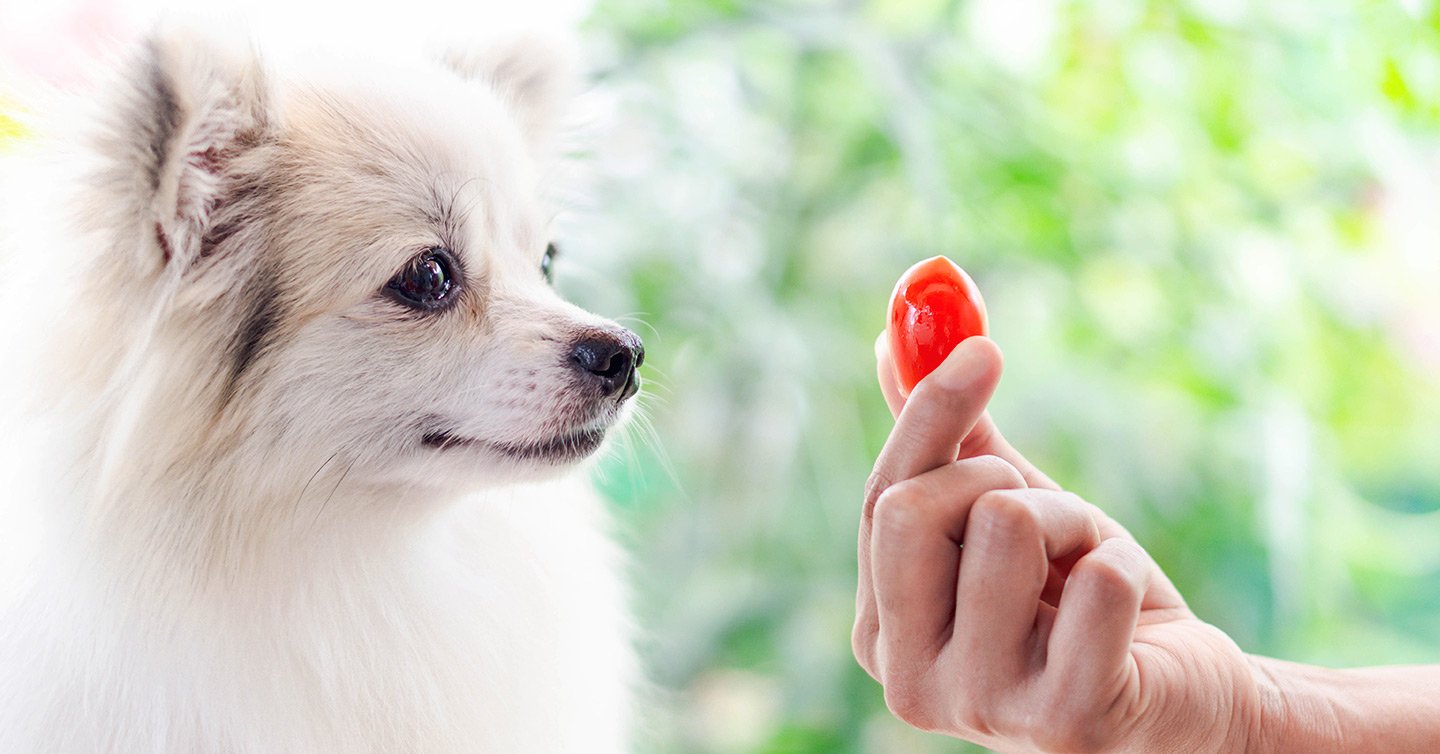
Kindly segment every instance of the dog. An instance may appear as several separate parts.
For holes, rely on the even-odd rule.
[[[5,175],[11,227],[2,238],[11,270],[8,306],[51,319],[22,329],[39,348],[31,404],[8,431],[14,442],[6,487],[42,510],[45,522],[0,611],[0,752],[616,752],[627,750],[636,678],[619,553],[603,507],[578,472],[632,410],[645,350],[633,332],[561,300],[549,283],[557,249],[548,231],[561,117],[577,76],[563,45],[525,35],[429,60],[284,60],[187,30],[151,34],[84,109],[75,138],[56,139],[61,157]]]

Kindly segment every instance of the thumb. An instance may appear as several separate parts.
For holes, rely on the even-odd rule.
[[[910,478],[955,461],[961,444],[986,414],[985,409],[1000,379],[1001,359],[998,347],[986,337],[972,337],[962,342],[933,373],[923,379],[905,400],[898,399],[898,392],[893,393],[898,403],[892,405],[892,410],[899,410],[897,420],[877,461],[873,478],[883,486]],[[894,380],[894,370],[882,361],[880,370],[883,390],[887,379]]]
[[[969,384],[984,392],[987,398],[993,392],[1003,370],[1003,357],[998,346],[989,338],[982,336],[973,336],[961,342],[931,375],[945,373],[944,377],[936,378],[949,384]],[[907,396],[901,388],[885,332],[881,331],[874,343],[877,366],[877,377],[882,393],[893,416],[898,417],[906,402]]]
[[[927,381],[940,382],[950,385],[968,385],[973,390],[984,395],[986,404],[997,387],[1003,371],[1003,356],[998,345],[986,336],[972,336],[959,343],[938,367],[921,381],[915,388]]]
[[[985,336],[966,338],[921,384],[931,381],[946,385],[969,385],[965,392],[971,393],[971,402],[978,398],[978,408],[982,411],[997,386],[1003,367],[1003,356],[998,346]],[[1059,489],[1058,485],[1029,461],[1004,438],[988,413],[984,412],[965,426],[970,428],[958,450],[958,456],[962,458],[980,455],[997,455],[1019,469],[1030,487]],[[907,404],[907,398],[901,395],[893,360],[888,347],[888,341],[883,334],[876,340],[877,371],[881,389],[892,413],[898,417]]]

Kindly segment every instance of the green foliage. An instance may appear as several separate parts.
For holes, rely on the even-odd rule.
[[[618,123],[594,156],[602,182],[572,244],[614,277],[589,277],[571,294],[602,311],[628,313],[648,326],[649,425],[600,471],[634,546],[648,662],[660,689],[650,748],[669,752],[963,751],[964,746],[907,730],[887,715],[878,689],[850,659],[857,508],[863,482],[891,424],[874,384],[872,350],[893,279],[915,259],[945,252],[979,281],[1009,365],[992,412],[1014,443],[1059,481],[1112,512],[1152,551],[1199,613],[1253,651],[1336,664],[1440,660],[1440,463],[1440,313],[1430,172],[1440,134],[1440,9],[1407,10],[1374,0],[1213,4],[1130,0],[1099,2],[635,2],[602,0],[588,29]]]
[[[648,325],[649,424],[600,473],[634,545],[649,666],[662,689],[650,747],[659,752],[956,751],[963,746],[907,730],[887,716],[878,689],[850,659],[856,517],[861,486],[891,424],[874,384],[871,349],[894,278],[915,259],[945,252],[979,281],[1009,366],[993,411],[1012,441],[1055,478],[1115,514],[1154,554],[1200,613],[1253,651],[1330,664],[1436,660],[1440,622],[1439,320],[1432,171],[1440,128],[1440,9],[1367,0],[1209,4],[1148,0],[987,2],[649,2],[602,0],[588,29],[617,125],[597,150],[598,195],[571,244],[613,277],[587,277],[571,294],[602,311],[628,314]]]

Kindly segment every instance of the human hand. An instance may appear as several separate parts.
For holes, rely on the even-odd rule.
[[[859,543],[859,588],[853,644],[858,662],[884,686],[887,704],[898,717],[917,727],[963,738],[997,749],[1195,751],[1243,750],[1257,738],[1262,693],[1253,664],[1225,634],[1197,619],[1146,552],[1101,510],[1058,488],[1006,443],[984,410],[1002,371],[999,350],[988,338],[970,338],[905,400],[900,398],[886,351],[878,346],[881,385],[897,421],[867,486]]]

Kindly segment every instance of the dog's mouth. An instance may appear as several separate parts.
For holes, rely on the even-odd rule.
[[[518,460],[560,463],[578,460],[593,453],[603,442],[607,431],[603,428],[592,428],[573,433],[561,435],[532,444],[502,443],[461,436],[445,430],[427,432],[422,438],[422,445],[440,451],[465,448],[484,450]]]

